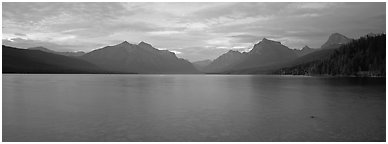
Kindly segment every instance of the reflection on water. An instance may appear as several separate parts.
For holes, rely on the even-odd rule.
[[[333,78],[277,76],[219,75],[25,75],[3,74],[3,141],[385,141],[385,78]]]

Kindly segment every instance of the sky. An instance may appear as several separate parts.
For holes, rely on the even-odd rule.
[[[87,52],[110,45],[114,45],[126,41],[136,44],[142,41],[150,44],[159,49],[166,49],[175,53],[178,57],[193,61],[208,59],[213,59],[230,50],[249,51],[253,46],[264,38],[278,41],[292,49],[300,49],[306,45],[313,48],[319,48],[328,38],[331,33],[340,33],[350,38],[358,38],[369,33],[385,33],[386,13],[385,3],[269,3],[262,2],[252,3],[136,3],[19,3],[2,2],[2,44],[22,48],[41,46],[57,51],[83,51]]]

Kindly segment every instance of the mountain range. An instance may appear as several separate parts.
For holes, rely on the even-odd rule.
[[[31,50],[37,50],[45,52],[50,53],[61,55],[68,56],[81,56],[85,54],[86,53],[82,51],[72,52],[60,52],[54,51],[44,47],[34,47],[30,48],[27,49]]]
[[[230,51],[222,55],[217,58],[210,64],[203,68],[204,73],[248,73],[246,72],[266,73],[271,70],[295,64],[302,62],[307,62],[315,59],[322,55],[328,55],[331,50],[348,43],[352,40],[345,36],[338,33],[335,33],[330,35],[327,41],[324,43],[320,49],[313,49],[306,46],[299,50],[292,50],[280,42],[271,40],[264,38],[258,43],[254,45],[252,49],[248,52],[241,53],[237,51]],[[313,57],[311,55],[317,55]]]
[[[200,73],[189,61],[176,57],[175,53],[165,50],[158,50],[151,45],[144,42],[142,42],[136,45],[125,42],[112,46],[107,46],[84,54],[80,53],[64,52],[58,52],[42,47],[38,47],[26,49],[21,49],[3,46],[3,72],[8,73],[89,73],[142,73],[146,74],[159,73],[173,74],[176,73],[189,74]],[[79,66],[79,64],[83,64],[83,66]]]
[[[2,56],[2,60],[3,68],[2,66],[3,73],[112,73],[111,71],[107,71],[100,68],[90,63],[73,57],[65,56],[57,54],[50,53],[39,50],[20,49],[6,46],[3,45],[2,48],[3,55]]]
[[[155,48],[151,45],[145,42],[141,42],[137,45],[128,43],[127,41],[122,42],[122,43],[112,46],[103,47],[103,48],[92,51],[80,57],[82,59],[86,61],[96,65],[104,69],[118,71],[124,73],[132,72],[139,73],[199,73],[192,64],[188,61],[177,57],[174,53],[167,50],[159,50]]]
[[[330,35],[327,41],[319,48],[311,48],[306,46],[299,50],[289,48],[280,42],[264,38],[258,43],[253,45],[252,49],[248,52],[242,52],[230,50],[213,60],[204,60],[191,63],[185,59],[179,58],[174,53],[167,50],[160,50],[145,42],[141,42],[138,44],[132,44],[125,41],[119,44],[100,48],[87,53],[81,52],[58,52],[42,47],[37,47],[25,49],[20,49],[3,46],[3,72],[8,73],[133,73],[156,74],[185,74],[208,73],[233,74],[265,74],[277,72],[282,68],[291,67],[327,58],[340,48],[354,41],[339,33],[335,33]],[[378,35],[372,34],[367,34],[370,38]]]

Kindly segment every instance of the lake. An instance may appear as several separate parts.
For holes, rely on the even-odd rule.
[[[344,78],[258,75],[104,75],[28,74],[3,74],[2,112],[3,141],[198,141],[337,141],[385,141],[386,132],[386,101],[385,78]]]

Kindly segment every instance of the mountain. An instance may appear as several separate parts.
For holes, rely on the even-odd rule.
[[[238,65],[234,67],[234,69],[238,69],[245,68],[261,66],[280,63],[290,61],[298,57],[297,56],[291,49],[277,41],[269,40],[265,38],[257,44],[254,45],[253,49],[246,54],[247,55],[243,62],[239,63]]]
[[[286,63],[287,65],[285,66],[292,66],[296,65],[313,61],[325,58],[335,52],[335,49],[318,49],[308,54],[302,56],[292,61]]]
[[[204,70],[204,68],[212,63],[212,60],[207,59],[205,60],[197,61],[193,62],[193,65],[197,70],[202,71]]]
[[[307,46],[304,46],[303,48],[299,50],[295,49],[294,50],[295,53],[300,57],[308,54],[315,51],[317,49],[313,49]]]
[[[252,49],[248,52],[241,53],[237,51],[230,51],[222,55],[213,61],[213,63],[208,66],[205,70],[210,73],[220,73],[229,71],[233,71],[241,69],[263,66],[280,63],[292,60],[298,57],[296,53],[292,50],[285,46],[279,42],[271,40],[264,38],[258,43],[254,45]]]
[[[340,46],[350,42],[352,40],[343,35],[338,33],[334,33],[330,35],[328,39],[321,47],[323,49],[333,48],[337,48],[340,47]]]
[[[367,47],[366,45],[347,46],[358,42],[352,41],[346,44],[343,44],[338,48],[315,49],[314,51],[290,61],[274,64],[267,65],[235,70],[230,70],[223,73],[230,74],[292,74],[328,74],[330,73],[319,73],[316,71],[323,71],[332,69],[336,69],[331,73],[333,75],[349,75],[350,70],[345,70],[349,73],[344,73],[336,71],[335,70],[342,69],[347,69],[349,66],[349,64],[342,64],[340,68],[337,64],[347,59],[353,59],[352,56],[355,55],[359,55],[356,62],[349,62],[354,63],[364,62],[362,70],[365,70],[365,65],[369,65],[364,61],[369,61],[372,65],[371,67],[380,67],[379,70],[369,70],[358,72],[353,73],[352,75],[359,75],[365,72],[370,75],[381,75],[383,70],[381,70],[383,66],[376,64],[372,64],[375,61],[381,61],[378,63],[382,64],[382,59],[385,59],[385,55],[378,55],[378,53],[371,51],[377,51],[375,50],[361,49]],[[372,41],[374,42],[362,42],[367,43],[374,47],[380,47],[378,51],[385,53],[383,45],[380,38],[380,42]],[[327,64],[328,63],[336,65],[336,68],[322,68],[322,62]],[[342,54],[336,58],[330,58],[336,54],[340,49]],[[358,50],[357,54],[353,54],[349,52],[354,50],[352,49]],[[359,40],[370,38],[374,36],[368,35]],[[315,70],[317,65],[319,65],[319,70]],[[297,53],[302,50],[293,50]],[[370,56],[366,58],[368,54],[375,56]],[[346,51],[342,50],[346,46]],[[315,63],[321,62],[320,65]],[[369,59],[377,59],[373,61]],[[354,65],[350,67],[358,67]],[[329,58],[330,62],[327,62]]]
[[[313,49],[307,46],[304,47],[300,50],[292,50],[278,42],[270,40],[264,38],[260,43],[256,44],[252,50],[247,54],[251,54],[250,58],[245,58],[244,62],[240,62],[234,68],[229,68],[221,73],[236,74],[268,74],[273,72],[284,67],[290,67],[301,64],[318,60],[322,59],[334,53],[336,47],[346,44],[349,39],[342,35],[337,33],[330,35],[328,41],[324,44],[324,48],[320,49]],[[263,59],[268,63],[263,64],[262,60],[258,60]],[[242,67],[243,66],[250,62],[250,66],[248,66]],[[258,56],[253,54],[263,54]],[[291,54],[290,51],[291,51],[295,54]],[[256,66],[251,66],[255,64],[256,62]]]
[[[11,47],[6,46],[2,46],[3,73],[107,73],[107,72],[92,64],[74,57],[70,57],[49,53],[43,51],[37,50],[32,50],[22,49]]]
[[[81,51],[75,52],[60,52],[54,51],[44,47],[31,47],[33,48],[28,48],[28,50],[38,50],[49,53],[57,54],[67,56],[81,56],[85,54],[86,53]]]
[[[80,58],[98,66],[105,69],[110,70],[122,72],[150,73],[198,73],[198,72],[191,63],[186,60],[176,57],[175,53],[171,52],[167,50],[159,50],[155,48],[151,45],[145,42],[141,42],[137,45],[135,44],[131,44],[126,41],[121,43],[113,46],[107,46],[90,52],[80,57]]]
[[[293,60],[280,63],[273,64],[255,67],[242,69],[226,71],[225,73],[230,74],[272,74],[276,71],[282,68],[286,67],[290,67],[318,60],[323,59],[329,56],[333,53],[334,53],[336,49],[317,49],[310,53],[303,56],[301,56]]]
[[[305,63],[290,67],[282,68],[275,72],[279,74],[309,75],[342,75],[365,76],[385,76],[386,70],[385,66],[386,60],[386,38],[385,34],[374,36],[370,36],[362,37],[347,44],[342,46],[338,49],[328,56],[322,59]]]
[[[212,73],[216,73],[228,70],[229,69],[243,60],[245,56],[246,55],[237,51],[229,50],[227,53],[223,54],[214,60],[202,70],[206,71],[204,72]]]

